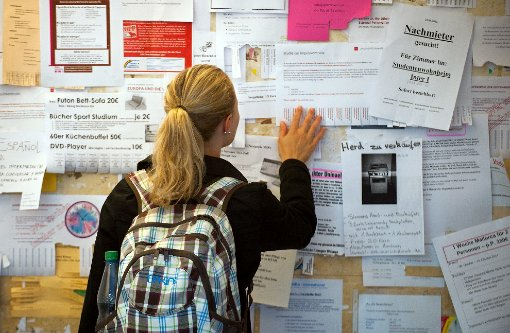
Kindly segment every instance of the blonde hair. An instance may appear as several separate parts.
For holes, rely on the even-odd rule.
[[[202,187],[202,180],[205,172],[204,155],[204,143],[209,140],[220,122],[233,112],[236,101],[234,88],[228,76],[220,69],[211,65],[196,65],[179,73],[167,87],[164,100],[166,116],[161,125],[158,132],[152,157],[153,167],[149,174],[152,185],[151,196],[151,201],[158,205],[163,206],[175,201],[186,201],[194,197]]]

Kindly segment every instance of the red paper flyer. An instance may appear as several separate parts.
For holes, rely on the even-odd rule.
[[[188,22],[139,21],[123,21],[124,41],[124,70],[126,73],[133,72],[167,72],[180,71],[192,65],[192,23]]]

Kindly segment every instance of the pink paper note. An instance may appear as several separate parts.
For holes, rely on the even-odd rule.
[[[362,18],[370,15],[371,4],[371,0],[289,0],[288,31],[288,40],[302,40],[325,41],[329,40],[329,29],[346,29],[350,21],[355,18]]]

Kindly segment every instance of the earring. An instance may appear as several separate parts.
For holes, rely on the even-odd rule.
[[[231,131],[225,131],[224,134],[231,134]]]

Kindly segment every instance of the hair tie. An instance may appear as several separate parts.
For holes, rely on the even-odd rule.
[[[187,110],[184,106],[180,105],[177,105],[176,108],[180,108],[187,112]]]

